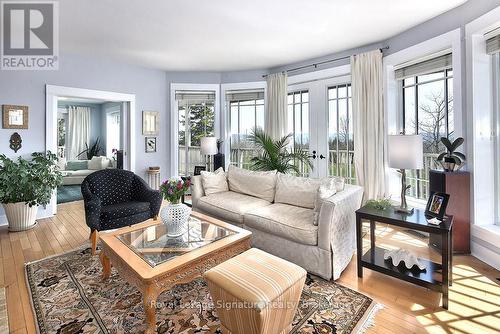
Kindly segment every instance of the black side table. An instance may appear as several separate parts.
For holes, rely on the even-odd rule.
[[[415,209],[413,214],[409,215],[397,212],[392,208],[385,210],[379,210],[371,208],[363,207],[356,211],[357,268],[358,277],[363,278],[363,267],[424,287],[443,293],[442,303],[443,309],[448,309],[448,288],[452,283],[452,238],[453,216],[447,216],[440,225],[433,225],[428,223],[423,210]],[[376,246],[375,241],[375,222],[378,222],[424,232],[440,235],[442,250],[442,264],[419,258],[419,261],[426,266],[426,270],[422,271],[415,269],[407,269],[402,263],[398,266],[393,266],[391,260],[384,260],[384,255],[385,249]],[[370,234],[371,248],[363,255],[362,240],[362,219],[370,221]]]

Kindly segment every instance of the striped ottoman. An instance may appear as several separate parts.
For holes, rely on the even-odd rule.
[[[221,329],[223,333],[242,334],[269,334],[288,333],[291,329],[292,322],[298,305],[306,277],[306,271],[299,266],[255,248],[253,248],[205,272],[204,277],[206,281],[221,323]]]

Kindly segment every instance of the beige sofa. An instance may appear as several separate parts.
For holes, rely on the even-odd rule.
[[[229,171],[218,178],[219,183],[227,179],[227,185],[215,185],[205,176],[193,176],[191,186],[193,209],[245,228],[252,231],[252,245],[256,247],[299,265],[311,273],[327,279],[337,279],[350,261],[355,249],[355,212],[361,205],[363,190],[360,186],[347,185],[330,197],[321,198],[320,194],[325,188],[322,184],[332,181],[296,177],[272,172],[251,172],[230,166]]]

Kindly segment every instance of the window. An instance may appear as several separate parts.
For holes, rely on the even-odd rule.
[[[454,136],[453,107],[453,71],[451,67],[451,53],[436,58],[400,69],[396,71],[396,76],[400,81],[401,92],[402,120],[401,124],[403,133],[408,134],[420,134],[423,139],[424,168],[420,170],[412,170],[407,172],[407,182],[411,185],[410,196],[420,199],[427,199],[429,192],[429,183],[428,179],[429,169],[437,167],[436,157],[445,150],[440,141],[440,137],[447,137],[452,141]]]
[[[175,95],[178,103],[178,110],[179,130],[178,134],[179,154],[178,175],[192,175],[195,166],[200,165],[205,165],[205,160],[200,151],[200,142],[202,137],[209,136],[214,136],[215,112],[215,96],[214,92],[189,91],[177,91]]]
[[[120,139],[120,111],[116,112],[113,112],[106,114],[106,156],[110,158],[113,157],[113,150],[121,150]]]
[[[226,93],[226,100],[229,106],[230,112],[230,129],[231,133],[230,140],[230,163],[241,168],[248,168],[252,157],[256,155],[253,145],[249,140],[253,129],[257,127],[264,128],[264,90],[256,91],[231,91]]]
[[[328,145],[329,149],[328,156],[328,176],[340,176],[345,178],[348,183],[355,183],[354,148],[353,128],[352,117],[352,107],[351,84],[344,84],[331,87],[328,90]]]
[[[292,133],[293,137],[293,144],[294,150],[298,150],[309,151],[310,138],[309,137],[309,92],[306,90],[288,93],[288,123],[287,128],[289,133]],[[302,164],[299,167],[301,177],[302,176],[307,176],[310,171],[310,166]]]

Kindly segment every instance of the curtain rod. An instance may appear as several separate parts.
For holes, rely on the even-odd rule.
[[[297,67],[282,71],[282,73],[287,73],[296,71],[304,69],[311,67],[317,68],[318,66],[333,62],[339,61],[341,60],[348,59],[352,56],[348,55],[350,56],[346,56],[332,59],[310,64]],[[385,50],[389,49],[389,46],[386,46],[379,49],[382,53]],[[269,75],[267,74],[261,76],[265,78]]]

